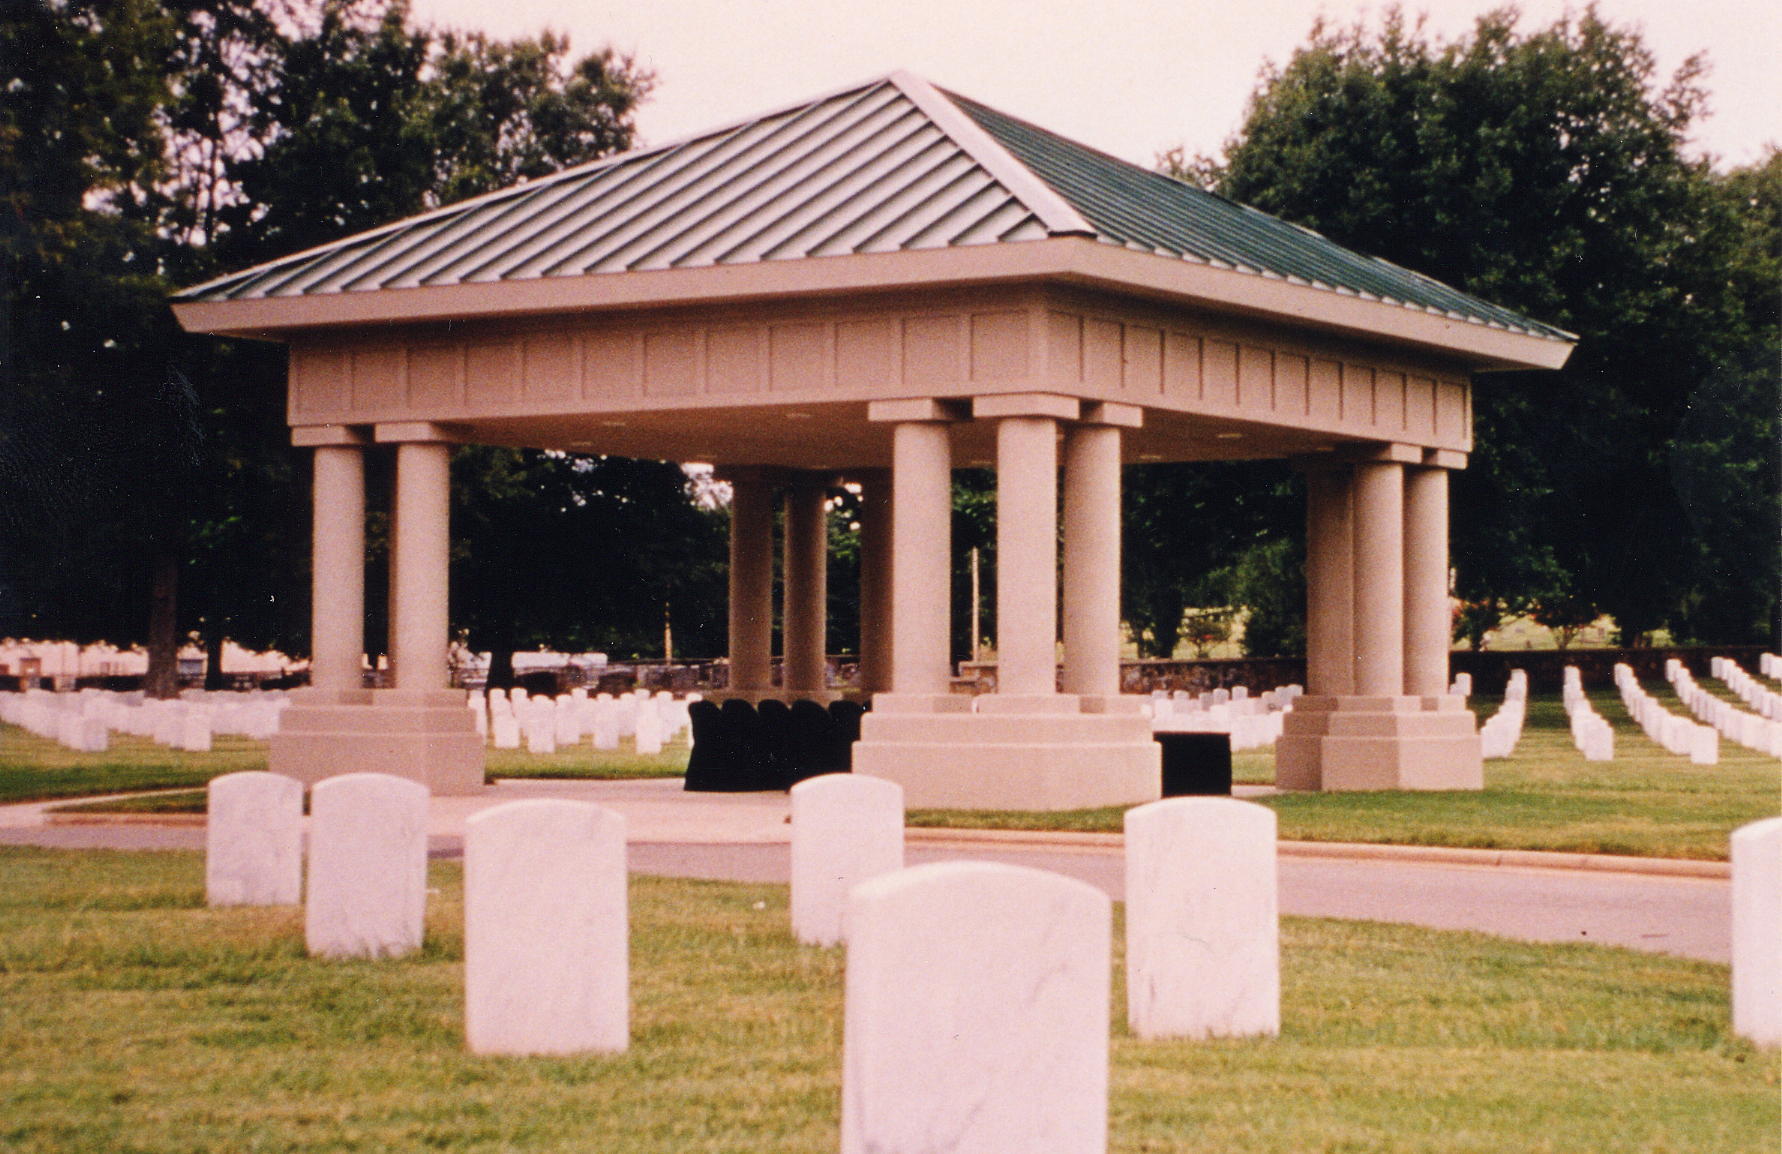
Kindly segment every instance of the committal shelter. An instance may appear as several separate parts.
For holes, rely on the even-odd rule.
[[[453,444],[479,443],[712,463],[733,488],[729,589],[730,693],[747,697],[825,695],[825,498],[841,482],[862,486],[861,683],[871,696],[854,768],[900,782],[910,805],[1053,809],[1140,802],[1159,795],[1158,751],[1136,698],[1119,695],[1121,468],[1146,462],[1289,458],[1307,473],[1308,683],[1277,746],[1278,784],[1293,789],[1478,788],[1481,756],[1473,715],[1448,694],[1448,478],[1471,450],[1473,374],[1561,367],[1572,336],[1270,216],[1075,143],[901,72],[674,143],[636,150],[441,209],[182,291],[173,306],[188,330],[284,342],[289,351],[288,418],[295,444],[314,449],[313,684],[272,747],[273,769],[310,780],[359,767],[406,774],[443,793],[479,789],[484,755],[461,694],[447,688],[448,459]],[[949,692],[951,469],[996,468],[997,689],[974,699]],[[394,445],[390,690],[362,689],[366,452]],[[771,682],[775,502],[784,503],[783,684]]]

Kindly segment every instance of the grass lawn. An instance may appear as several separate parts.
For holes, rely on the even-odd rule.
[[[211,753],[188,753],[156,745],[148,739],[113,733],[111,749],[103,754],[79,753],[18,727],[0,724],[0,804],[148,790],[204,786],[212,777],[229,772],[266,769],[267,743],[236,737],[218,738]],[[521,777],[602,779],[681,776],[685,771],[689,747],[684,733],[657,755],[636,755],[628,738],[617,751],[595,751],[586,743],[552,755],[533,755],[521,750],[487,749],[487,772],[491,778]],[[103,803],[108,811],[116,804],[128,811],[150,811],[158,807],[153,801]],[[190,810],[184,799],[173,802],[175,813]]]
[[[1535,697],[1515,757],[1485,763],[1486,789],[1480,792],[1291,794],[1264,799],[1279,815],[1281,836],[1289,839],[1529,849],[1724,860],[1729,833],[1740,825],[1782,812],[1782,763],[1723,740],[1717,767],[1696,766],[1663,750],[1640,733],[1611,690],[1591,695],[1596,709],[1616,727],[1616,760],[1589,763],[1572,746],[1558,697]],[[220,743],[217,752],[193,755],[167,751],[139,739],[123,738],[105,755],[76,754],[11,726],[0,737],[0,802],[202,784],[218,772],[265,767],[264,744],[231,739]],[[639,756],[628,749],[593,752],[586,743],[554,755],[533,755],[521,750],[488,750],[491,777],[611,778],[677,776],[685,770],[688,747],[683,736],[658,756]],[[1119,831],[1124,810],[1110,808],[1060,813],[915,810],[910,824],[927,826]],[[1264,750],[1234,756],[1234,777],[1238,782],[1272,783],[1273,754]],[[1648,686],[1674,709],[1682,708],[1666,686]],[[161,801],[118,803],[126,810],[153,811]],[[190,797],[165,803],[175,812],[192,812]],[[1497,707],[1480,701],[1482,715]]]
[[[0,1148],[21,1153],[102,1151],[411,1151],[833,1152],[838,1128],[843,953],[796,945],[788,933],[785,887],[632,879],[633,1046],[622,1057],[500,1060],[467,1056],[462,1043],[461,879],[456,863],[434,863],[424,952],[396,962],[318,962],[302,956],[300,910],[204,909],[198,855],[0,851]],[[1780,1118],[1778,1058],[1729,1039],[1726,967],[1589,946],[1541,946],[1403,927],[1290,919],[1283,922],[1283,1036],[1274,1040],[1143,1044],[1126,1034],[1117,966],[1111,1077],[1113,1151],[1338,1151],[1501,1152],[1776,1151]]]
[[[1513,758],[1485,762],[1485,789],[1477,792],[1285,794],[1261,799],[1278,813],[1280,835],[1287,839],[1529,849],[1725,860],[1730,832],[1742,824],[1782,813],[1782,762],[1722,740],[1718,766],[1696,766],[1646,739],[1612,691],[1591,694],[1594,708],[1616,728],[1616,758],[1611,762],[1589,762],[1572,746],[1565,713],[1557,696],[1531,698],[1523,737]],[[1054,814],[916,810],[909,817],[911,825],[1120,831],[1124,810],[1119,807]],[[1234,755],[1234,779],[1239,782],[1272,783],[1272,752]],[[1676,712],[1683,708],[1666,686],[1647,686]],[[1497,704],[1480,702],[1477,711],[1486,716]]]
[[[266,768],[266,743],[237,737],[219,737],[209,753],[189,753],[160,746],[148,739],[113,732],[109,752],[98,754],[77,752],[16,726],[0,724],[0,804],[143,790],[203,786],[214,776],[236,771]]]

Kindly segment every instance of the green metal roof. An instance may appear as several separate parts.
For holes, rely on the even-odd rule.
[[[1180,257],[1412,307],[1546,337],[1571,341],[1572,334],[1530,319],[1382,259],[1355,252],[1313,231],[1075,142],[956,94],[946,93],[989,134],[1087,220],[1099,238],[1125,247]]]
[[[1087,147],[900,72],[669,144],[640,149],[426,213],[187,289],[175,301],[204,302],[343,295],[412,288],[583,277],[929,249],[1018,244],[1070,235],[1545,339],[1572,340],[1568,334],[1379,259],[1359,254],[1311,231]]]

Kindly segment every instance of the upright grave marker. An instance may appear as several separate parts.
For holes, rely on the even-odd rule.
[[[205,874],[207,903],[211,906],[254,905],[296,905],[302,900],[302,784],[293,778],[260,771],[245,771],[218,776],[208,784]]]
[[[857,885],[849,900],[841,1154],[927,1154],[934,1151],[1039,1154],[1102,1154],[1107,1141],[1111,904],[1101,891],[1076,880],[1022,867],[973,861],[922,865]]]
[[[428,789],[418,783],[384,774],[356,773],[325,779],[312,788],[309,863],[305,926],[309,954],[326,957],[390,957],[409,953],[421,946],[426,895]]]
[[[465,824],[465,981],[467,1042],[472,1052],[486,1054],[558,1054],[624,1051],[629,1041],[628,926],[625,821],[618,813],[589,803],[542,799],[512,802],[475,814]]]
[[[1782,817],[1746,824],[1731,835],[1733,925],[1732,930],[1732,1017],[1734,1033],[1762,1046],[1782,1047]]]
[[[1230,798],[1184,796],[1138,807],[1126,813],[1126,939],[1128,1022],[1139,1038],[1205,1038],[1279,1034],[1280,982],[1275,813],[1266,807]]]
[[[904,868],[904,811],[902,787],[886,779],[848,774],[827,774],[803,780],[790,790],[792,826],[791,853],[791,918],[794,937],[810,945],[831,946],[842,942],[848,893],[853,886],[877,876]]]

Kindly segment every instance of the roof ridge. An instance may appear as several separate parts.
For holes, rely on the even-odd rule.
[[[948,137],[1030,210],[1052,235],[1097,235],[1098,230],[1068,201],[972,119],[956,102],[958,98],[912,73],[898,69],[887,78]]]

